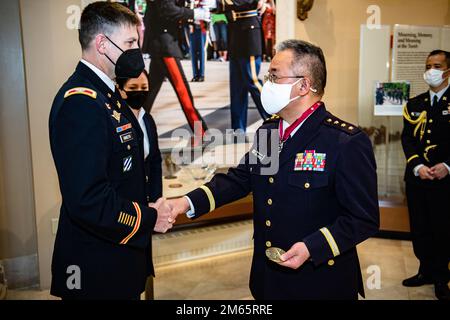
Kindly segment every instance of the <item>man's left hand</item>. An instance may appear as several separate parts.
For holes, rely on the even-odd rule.
[[[278,263],[282,266],[294,269],[297,269],[304,264],[304,262],[308,260],[310,258],[310,254],[308,249],[305,244],[306,243],[300,242],[296,242],[285,254],[281,255],[281,259],[285,262],[282,262]]]
[[[448,169],[447,168],[443,163],[439,163],[431,168],[431,172],[434,178],[440,180],[446,177],[449,173]]]

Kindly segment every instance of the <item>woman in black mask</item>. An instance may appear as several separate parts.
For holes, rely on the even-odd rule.
[[[138,78],[117,78],[116,81],[119,91],[122,97],[127,103],[136,118],[137,121],[143,134],[143,145],[145,164],[145,168],[148,202],[156,202],[162,195],[162,172],[161,161],[162,163],[161,153],[158,144],[158,136],[155,122],[153,118],[144,108],[149,92],[149,86],[148,73],[144,70]]]

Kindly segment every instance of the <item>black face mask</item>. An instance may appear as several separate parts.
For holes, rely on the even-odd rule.
[[[137,110],[138,110],[145,105],[144,104],[146,101],[149,94],[149,91],[126,91],[127,97],[126,101],[127,103],[132,109]]]
[[[115,70],[116,78],[135,78],[139,77],[144,70],[145,66],[141,50],[139,48],[131,49],[124,51],[105,35],[105,36],[115,47],[119,49],[122,53],[115,64],[107,55],[105,55],[115,66]]]

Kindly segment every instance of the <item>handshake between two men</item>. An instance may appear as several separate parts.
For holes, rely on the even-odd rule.
[[[154,232],[165,233],[173,227],[179,214],[185,214],[190,208],[188,200],[184,197],[176,199],[168,200],[164,198],[160,198],[156,203],[150,203],[148,206],[154,208],[157,212],[157,220],[154,228]]]

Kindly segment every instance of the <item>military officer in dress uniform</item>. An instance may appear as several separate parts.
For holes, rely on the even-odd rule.
[[[407,162],[405,176],[406,190],[414,252],[420,263],[418,274],[403,281],[403,285],[410,287],[420,286],[426,284],[434,284],[436,298],[444,300],[450,300],[450,291],[447,284],[450,279],[449,265],[450,257],[450,219],[448,199],[450,192],[450,90],[449,86],[450,64],[450,53],[442,50],[437,50],[430,53],[427,59],[424,79],[430,87],[429,91],[419,95],[408,102],[404,110],[404,128],[402,134],[402,143]]]
[[[264,109],[261,103],[261,97],[262,83],[258,78],[261,62],[263,38],[261,22],[257,12],[258,0],[203,0],[203,5],[212,8],[217,12],[226,14],[228,22],[228,44],[230,76],[231,120],[232,129],[241,131],[241,133],[246,131],[247,125],[248,93],[250,93],[255,104],[262,118],[265,119],[270,116]]]
[[[137,29],[138,19],[130,10],[116,3],[96,2],[86,6],[81,16],[79,38],[82,48],[82,59],[73,74],[57,93],[52,106],[49,122],[51,148],[58,175],[62,200],[58,230],[53,253],[51,294],[67,299],[138,299],[145,288],[146,278],[154,272],[151,257],[151,236],[153,231],[164,232],[173,225],[169,209],[161,199],[154,203],[150,203],[150,188],[146,186],[143,139],[143,133],[136,118],[115,89],[114,78],[131,78],[139,76],[144,68],[142,54],[137,45],[138,37]]]
[[[367,135],[354,126],[330,114],[321,100],[326,83],[326,68],[324,56],[320,48],[299,40],[289,40],[279,44],[277,53],[272,61],[262,93],[262,103],[268,113],[277,115],[265,121],[256,134],[256,142],[238,166],[229,170],[228,174],[217,174],[210,182],[181,198],[169,202],[175,213],[187,212],[188,217],[196,218],[226,204],[253,193],[254,213],[254,249],[249,288],[256,299],[356,299],[364,293],[356,245],[376,233],[379,225],[376,166],[372,147]],[[273,251],[279,255],[273,258]]]
[[[210,14],[208,10],[203,8],[192,9],[185,7],[186,0],[148,0],[146,14],[144,18],[144,22],[146,29],[144,38],[143,51],[150,53],[151,57],[150,68],[150,77],[151,89],[147,107],[151,109],[166,76],[171,83],[176,93],[181,106],[190,127],[196,136],[203,136],[207,129],[207,125],[195,107],[192,94],[180,61],[183,56],[178,43],[178,35],[180,26],[184,23],[192,23],[195,21],[200,21],[209,20]],[[194,126],[198,122],[198,129]]]

